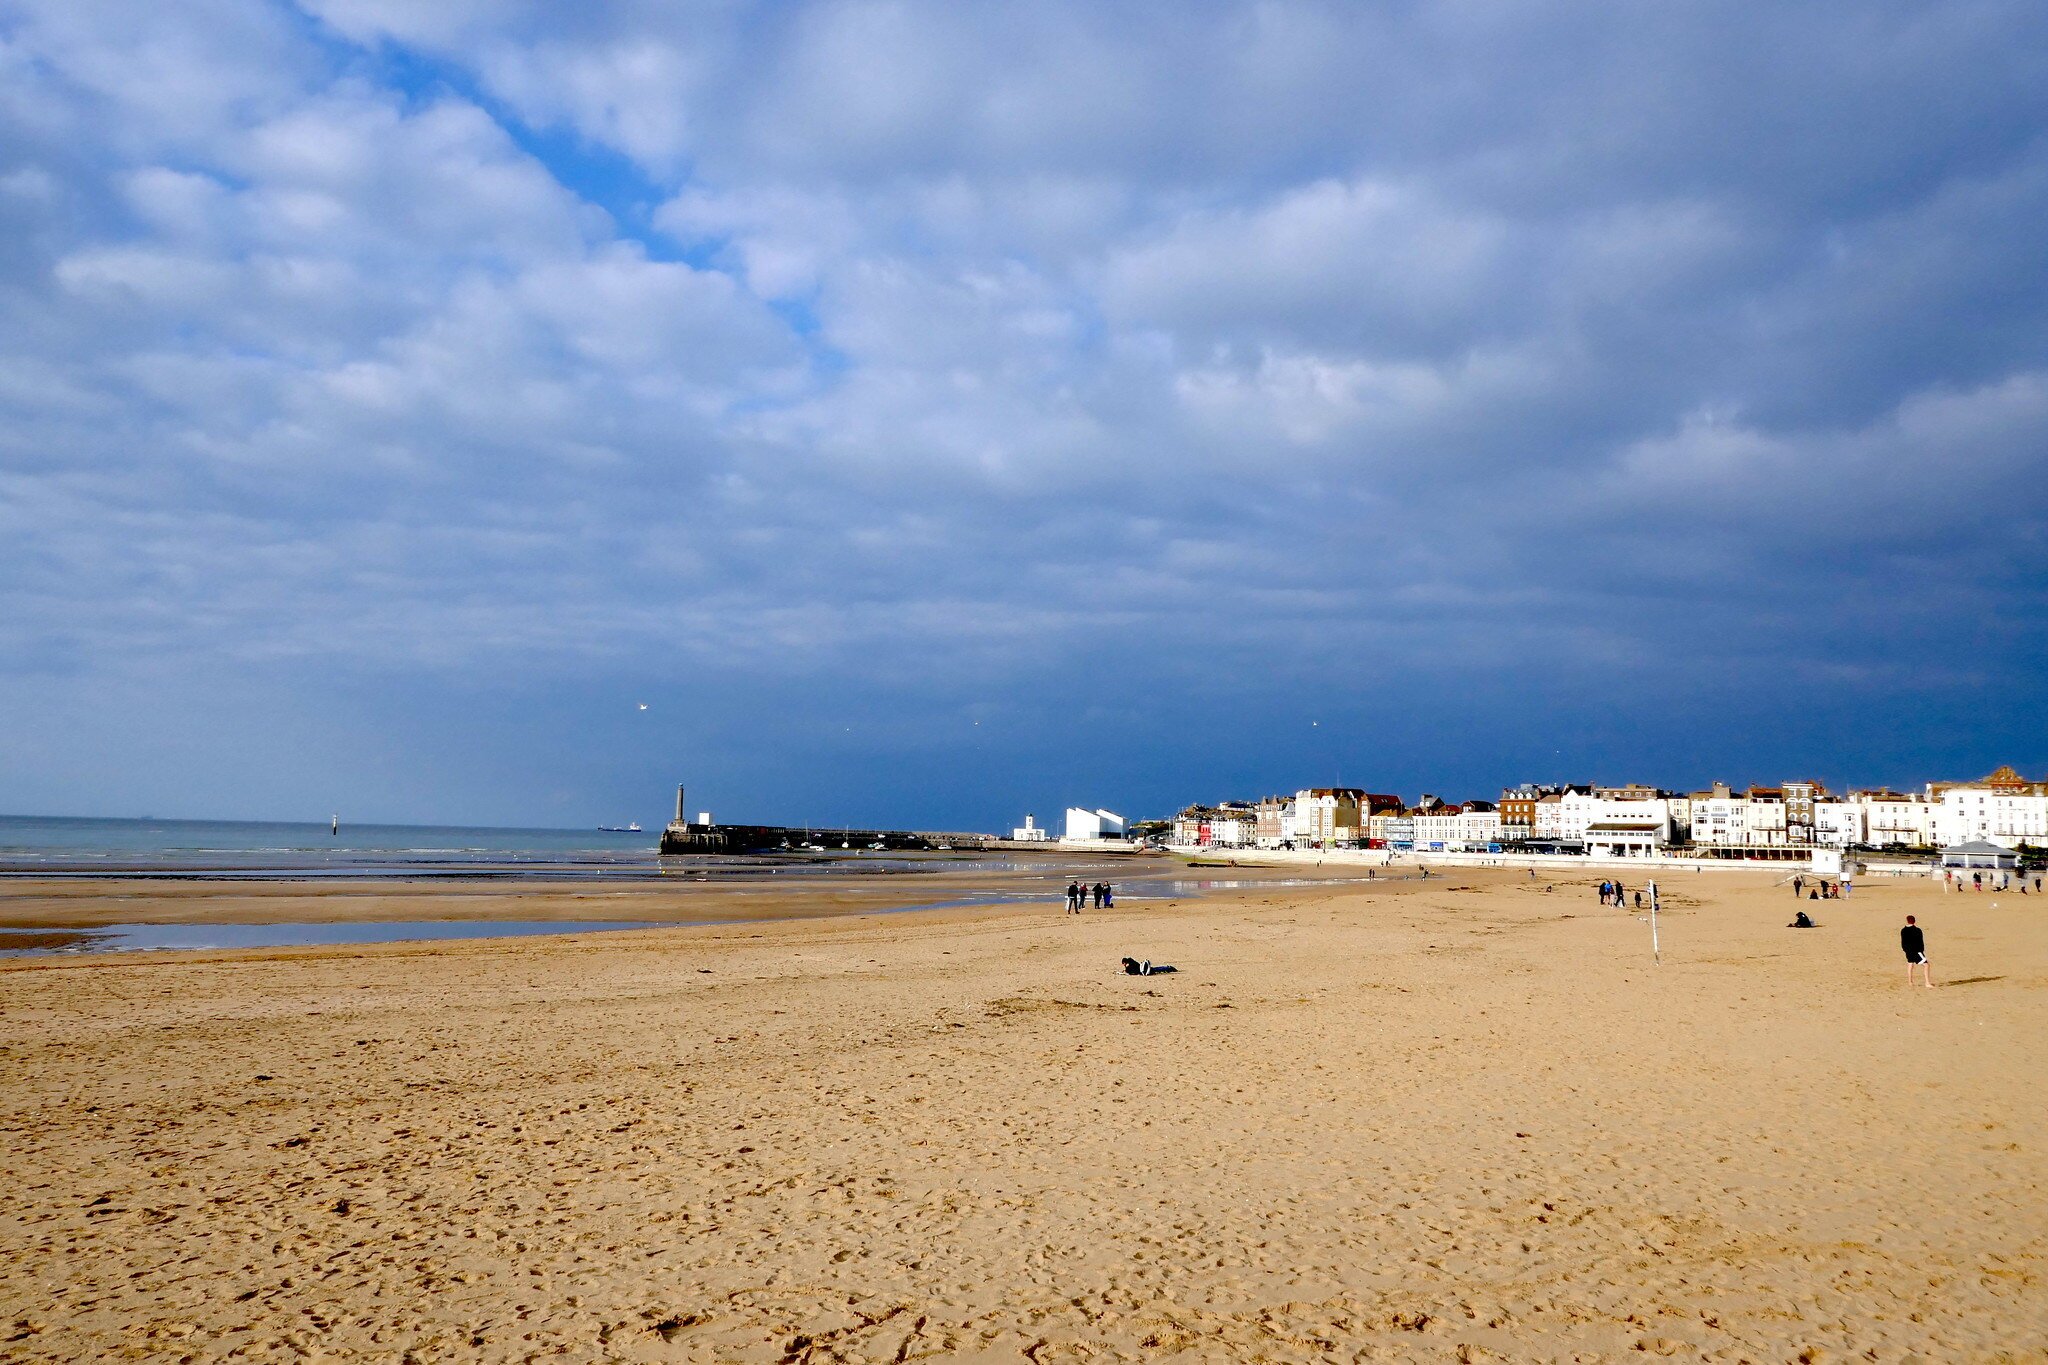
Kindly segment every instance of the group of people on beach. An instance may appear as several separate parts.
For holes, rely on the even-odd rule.
[[[1628,898],[1630,894],[1619,880],[1604,880],[1599,883],[1600,902],[1604,907],[1609,905],[1619,908],[1628,908],[1630,903]],[[1636,889],[1633,893],[1633,908],[1642,908],[1644,903],[1642,889]]]
[[[1066,909],[1069,914],[1078,914],[1086,907],[1092,897],[1094,908],[1100,909],[1114,906],[1112,885],[1102,882],[1086,885],[1076,882],[1070,882],[1066,892]]]
[[[1830,900],[1848,897],[1852,889],[1852,882],[1845,877],[1838,885],[1823,878],[1808,879],[1802,875],[1793,876],[1791,884],[1796,899],[1802,895],[1811,900]]]
[[[2002,870],[1994,874],[1991,890],[1998,892],[2012,889],[2012,873]],[[1981,892],[1986,889],[1986,874],[1982,871],[1974,871],[1969,876],[1968,885],[1972,891]],[[1960,890],[1962,883],[1954,869],[1948,869],[1944,871],[1945,890]],[[2029,895],[2028,879],[2023,870],[2019,880],[2019,894]],[[2033,894],[2042,894],[2043,878],[2037,874],[2032,879]]]

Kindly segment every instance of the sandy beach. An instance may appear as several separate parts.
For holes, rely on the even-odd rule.
[[[752,924],[467,943],[9,960],[1,964],[0,1358],[11,1360],[1200,1360],[2048,1360],[2048,1108],[2040,1100],[2048,1009],[2048,903],[1905,882],[1858,886],[1852,902],[1806,903],[1763,872],[1685,876],[1668,887],[1659,968],[1640,918],[1598,906],[1586,875],[1550,890],[1521,872],[1474,871],[1384,885],[1274,886],[1070,917],[1051,905],[812,919],[794,902]],[[247,888],[89,886],[67,888],[77,923],[246,913]],[[1926,926],[1939,989],[1906,988],[1896,927],[1909,911]],[[380,888],[379,914],[428,919],[443,888]],[[1172,976],[1120,975],[1125,953],[1178,965]],[[1800,907],[1824,927],[1783,928]]]

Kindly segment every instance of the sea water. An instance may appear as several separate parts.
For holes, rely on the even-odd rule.
[[[607,872],[659,873],[658,832],[623,833],[581,830],[343,823],[336,834],[328,822],[291,822],[0,816],[0,872],[22,875],[190,874],[403,876],[444,871],[502,871],[508,874],[601,875]]]

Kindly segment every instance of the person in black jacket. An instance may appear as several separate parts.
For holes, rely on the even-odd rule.
[[[1914,916],[1908,915],[1901,931],[1901,945],[1907,961],[1907,985],[1913,985],[1914,967],[1919,967],[1923,984],[1931,989],[1931,968],[1927,957],[1924,933],[1917,925]]]

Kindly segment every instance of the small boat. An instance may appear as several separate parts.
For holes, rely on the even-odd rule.
[[[599,826],[599,832],[633,833],[642,833],[642,828],[636,821],[624,826]]]

